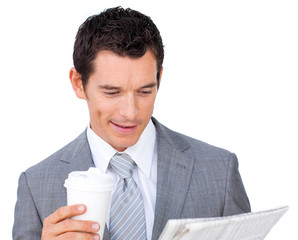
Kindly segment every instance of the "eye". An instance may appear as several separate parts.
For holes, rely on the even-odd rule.
[[[152,90],[139,90],[138,92],[139,94],[145,96],[143,95],[148,95],[152,94]]]
[[[151,94],[153,92],[151,91],[141,91],[142,94]]]
[[[114,91],[110,92],[105,92],[103,93],[109,96],[111,96],[119,94],[119,91]]]

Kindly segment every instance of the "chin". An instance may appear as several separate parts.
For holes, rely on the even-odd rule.
[[[114,146],[117,146],[117,149],[123,149],[123,151],[129,147],[130,147],[136,144],[137,143],[137,139],[136,141],[130,141],[118,143],[118,144]]]

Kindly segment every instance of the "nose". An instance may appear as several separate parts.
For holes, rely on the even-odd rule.
[[[120,108],[120,112],[121,116],[125,118],[127,120],[134,120],[136,117],[138,113],[138,110],[136,98],[132,93],[130,94],[126,94],[128,95],[123,96],[122,103]]]

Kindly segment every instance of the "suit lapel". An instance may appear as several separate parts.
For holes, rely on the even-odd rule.
[[[157,173],[157,190],[155,214],[155,218],[153,230],[153,235],[152,239],[158,239],[168,219],[175,219],[180,218],[183,211],[184,203],[188,192],[193,166],[194,159],[189,152],[189,145],[183,141],[179,141],[179,139],[173,139],[168,134],[167,130],[155,120],[153,119],[155,123],[157,131],[157,147],[158,160]]]
[[[61,180],[64,182],[68,178],[68,174],[73,171],[85,171],[89,169],[89,167],[94,167],[94,164],[92,159],[90,150],[89,145],[87,139],[86,132],[85,130],[82,134],[67,146],[65,151],[63,155],[61,156],[60,161],[62,162],[60,170],[60,174]]]

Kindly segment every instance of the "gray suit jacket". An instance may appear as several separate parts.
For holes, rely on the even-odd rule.
[[[152,239],[157,240],[168,219],[191,218],[199,218],[233,215],[250,211],[250,206],[238,169],[238,162],[235,155],[229,152],[183,135],[170,130],[152,118],[157,130],[157,151],[158,155],[157,190],[155,217]],[[22,173],[19,180],[18,197],[15,209],[15,220],[13,230],[13,240],[36,240],[41,238],[42,224],[44,219],[59,208],[67,204],[66,195],[66,190],[63,186],[65,180],[70,172],[75,171],[85,170],[94,165],[86,135],[86,130],[80,136],[50,157]],[[107,228],[104,235],[104,240],[110,239]]]

